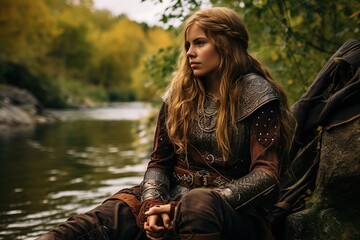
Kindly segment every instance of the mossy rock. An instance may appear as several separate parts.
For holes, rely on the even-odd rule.
[[[285,235],[284,239],[289,240],[323,240],[355,240],[360,239],[360,192],[358,188],[360,184],[360,117],[330,130],[325,129],[322,136],[320,161],[316,183],[314,192],[308,201],[304,210],[290,215],[286,218]]]

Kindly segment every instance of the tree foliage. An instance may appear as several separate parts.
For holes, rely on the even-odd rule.
[[[47,52],[50,43],[57,33],[56,23],[52,17],[48,7],[43,1],[21,0],[2,0],[0,3],[0,60],[9,60],[15,62],[24,64],[35,60]]]
[[[36,97],[47,100],[42,95],[58,95],[51,99],[59,99],[59,106],[64,106],[66,101],[70,104],[81,104],[88,101],[80,98],[94,97],[102,101],[107,98],[103,94],[105,90],[108,95],[107,99],[118,100],[127,100],[135,98],[137,92],[141,92],[147,79],[143,70],[144,60],[159,49],[173,44],[173,38],[171,33],[162,28],[149,26],[144,23],[138,23],[128,19],[126,15],[115,16],[108,11],[93,9],[93,0],[2,0],[0,4],[0,83],[13,84],[33,90]],[[13,79],[23,75],[11,74],[13,64],[24,68],[37,80],[29,82],[28,78],[20,79]],[[52,100],[44,103],[54,107],[56,101]],[[94,94],[96,87],[101,94]],[[142,96],[146,96],[151,96],[151,92]],[[31,84],[38,85],[33,87]]]
[[[44,94],[53,95],[52,99],[63,99],[61,106],[69,99],[78,99],[88,93],[93,96],[96,88],[102,93],[99,99],[106,99],[104,92],[108,92],[108,98],[113,100],[146,99],[158,98],[167,84],[177,62],[179,41],[175,34],[179,29],[176,25],[168,30],[158,27],[151,27],[144,23],[137,23],[128,19],[126,15],[115,16],[108,11],[93,9],[93,0],[1,0],[0,5],[0,83],[15,83],[34,90],[34,94],[43,97]],[[303,1],[287,0],[209,0],[207,5],[228,6],[236,10],[244,19],[250,34],[250,52],[258,57],[270,70],[275,79],[284,86],[291,101],[295,101],[304,92],[331,54],[349,38],[358,38],[360,29],[360,4],[358,0],[307,0]],[[169,6],[165,11],[162,20],[169,25],[184,19],[193,11],[205,6],[201,0],[168,0]],[[20,65],[29,71],[36,81],[9,79],[9,76],[19,76],[15,74],[9,74],[11,64]],[[156,3],[163,0],[141,0]],[[51,106],[55,105],[55,100],[51,100]]]
[[[243,18],[250,34],[250,51],[266,64],[273,75],[286,89],[291,102],[295,101],[301,96],[312,81],[322,66],[327,60],[347,39],[358,38],[360,31],[360,2],[356,0],[307,0],[303,1],[291,0],[209,0],[213,6],[227,6],[237,11]],[[165,23],[169,23],[174,18],[183,20],[194,10],[201,8],[203,0],[170,0],[169,6],[163,14],[162,19]],[[162,0],[142,0],[156,3]]]
[[[142,56],[141,62],[132,74],[133,86],[137,91],[137,95],[140,100],[150,100],[159,97],[170,79],[170,75],[174,69],[178,53],[175,49],[174,43],[176,39],[174,35],[164,31],[160,28],[156,28],[151,31],[146,31],[146,38],[148,39],[147,52]]]

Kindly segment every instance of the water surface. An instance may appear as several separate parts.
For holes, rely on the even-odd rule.
[[[150,106],[139,103],[124,103],[105,108],[87,110],[53,111],[62,121],[53,124],[39,125],[33,128],[27,128],[8,134],[0,134],[0,187],[1,191],[0,206],[0,239],[34,239],[54,226],[64,221],[72,215],[89,210],[120,189],[140,183],[148,161],[151,142],[146,134],[146,119],[151,111]]]

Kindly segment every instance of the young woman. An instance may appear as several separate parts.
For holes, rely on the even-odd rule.
[[[289,113],[284,93],[261,64],[248,53],[248,34],[240,17],[232,10],[220,6],[195,12],[184,24],[184,41],[178,67],[164,96],[157,123],[153,151],[143,181],[140,186],[122,190],[91,211],[74,216],[39,239],[208,239],[270,239],[271,235],[268,222],[268,213],[277,197],[279,178],[279,165],[283,166],[292,138],[293,121]]]

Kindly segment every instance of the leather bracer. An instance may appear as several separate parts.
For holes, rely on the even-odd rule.
[[[265,173],[259,170],[254,170],[247,175],[241,178],[232,181],[223,187],[215,190],[235,209],[247,208],[261,205],[265,207],[271,204],[275,200],[274,197],[278,195],[276,193],[278,190],[278,182]]]
[[[141,198],[141,202],[143,202],[150,199],[161,199],[164,203],[168,202],[170,198],[169,191],[170,185],[170,181],[166,174],[162,171],[158,169],[148,169],[145,173],[143,182],[141,184],[141,191],[142,193]]]

